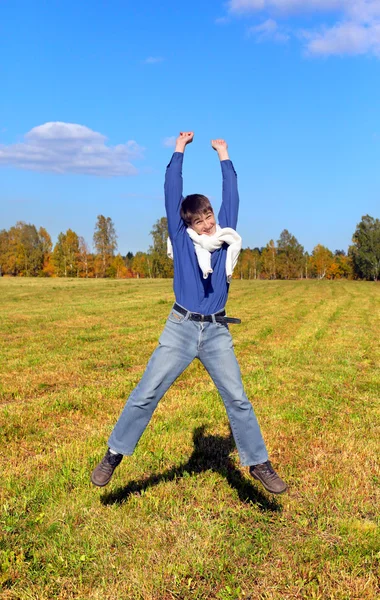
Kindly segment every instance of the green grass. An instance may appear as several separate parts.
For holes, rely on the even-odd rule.
[[[107,489],[98,490],[89,483],[90,472],[104,453],[106,441],[129,393],[138,382],[163,327],[173,299],[171,281],[0,279],[1,534],[0,547],[0,597],[9,600],[95,599],[102,600],[165,600],[174,599],[257,600],[307,599],[362,600],[380,597],[379,570],[380,557],[379,376],[380,286],[373,283],[340,281],[250,282],[233,281],[227,313],[242,318],[242,324],[231,328],[246,390],[255,407],[273,463],[290,485],[289,493],[278,498],[269,495],[240,467],[222,402],[202,366],[195,361],[163,398],[133,457],[124,460]]]

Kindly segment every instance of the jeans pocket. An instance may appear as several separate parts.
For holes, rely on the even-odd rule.
[[[228,324],[226,323],[224,323],[216,322],[216,326],[220,328],[223,328],[229,330]]]
[[[185,316],[173,309],[172,309],[168,317],[168,321],[178,324],[183,322],[185,320]]]

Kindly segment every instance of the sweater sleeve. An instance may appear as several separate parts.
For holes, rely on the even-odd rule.
[[[231,161],[229,160],[225,160],[220,163],[221,165],[223,182],[222,193],[222,204],[218,216],[218,220],[221,227],[230,227],[236,230],[238,217],[239,199],[237,183],[237,175]]]
[[[165,189],[165,205],[168,223],[168,229],[171,240],[173,240],[184,225],[183,221],[180,215],[180,209],[183,198],[182,194],[183,190],[182,168],[183,160],[183,153],[175,152],[172,157],[170,162],[166,170],[164,191]]]

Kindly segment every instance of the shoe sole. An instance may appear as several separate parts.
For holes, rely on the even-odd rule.
[[[287,491],[288,489],[288,487],[285,483],[285,487],[283,490],[277,491],[278,490],[274,491],[273,489],[269,489],[265,483],[263,482],[261,478],[260,478],[256,475],[252,473],[250,473],[253,478],[261,483],[266,490],[270,493],[279,495]]]
[[[97,483],[93,478],[93,476],[91,476],[91,480],[92,484],[96,486],[97,487],[105,487],[110,481],[112,477],[109,478],[106,482],[102,483]]]

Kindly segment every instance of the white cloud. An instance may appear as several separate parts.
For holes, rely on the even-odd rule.
[[[144,64],[156,64],[162,62],[163,62],[164,59],[161,57],[156,57],[150,56],[143,60]]]
[[[273,21],[272,17],[281,18],[317,13],[320,21],[322,14],[328,18],[328,23],[321,27],[299,31],[293,26],[293,34],[305,41],[308,53],[316,55],[350,55],[372,54],[380,57],[380,0],[229,0],[227,5],[230,15],[243,16],[264,13],[269,19],[263,23],[269,23]],[[270,26],[260,32],[260,28],[265,24],[251,26],[250,31],[265,37],[269,39],[271,32],[273,41],[277,41],[275,33],[280,33],[283,27],[280,22],[277,29],[270,32]]]
[[[353,0],[230,0],[228,3],[228,8],[231,13],[242,14],[263,11],[263,10],[287,13],[304,12],[308,12],[316,10],[323,11],[335,11],[340,9],[346,5],[352,4]]]
[[[257,26],[250,27],[248,31],[249,35],[255,35],[258,42],[269,41],[273,41],[281,43],[288,41],[289,35],[280,29],[276,21],[269,19]]]
[[[0,166],[12,166],[17,168],[38,171],[48,171],[58,173],[71,173],[104,176],[128,176],[137,174],[137,168],[129,162],[134,159],[142,158],[144,149],[134,141],[129,141],[125,144],[121,144],[114,146],[107,146],[105,136],[82,125],[62,122],[49,122],[34,128],[25,135],[23,142],[7,145],[0,145]]]
[[[321,32],[305,32],[304,36],[307,40],[307,49],[310,54],[319,55],[344,55],[348,54],[355,55],[366,54],[371,53],[380,56],[380,22],[369,26],[353,22],[344,22],[336,25]]]
[[[175,136],[172,136],[164,138],[163,142],[163,146],[168,148],[173,147],[175,147],[176,143],[176,138]]]
[[[229,12],[237,14],[243,14],[249,12],[259,11],[265,9],[266,1],[264,0],[229,0],[227,5]]]

